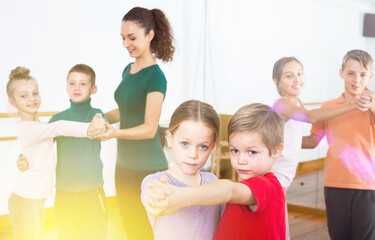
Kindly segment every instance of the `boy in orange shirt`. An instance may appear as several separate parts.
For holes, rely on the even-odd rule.
[[[351,50],[344,56],[339,76],[345,81],[345,91],[339,98],[323,103],[322,108],[341,106],[356,102],[358,110],[313,126],[311,130],[311,135],[303,138],[302,148],[313,148],[317,146],[322,138],[326,135],[329,146],[324,168],[324,190],[328,228],[331,239],[335,240],[356,239],[375,239],[375,206],[374,202],[375,196],[375,147],[374,143],[375,137],[375,105],[371,103],[374,95],[366,86],[373,76],[372,69],[372,58],[367,52],[360,50]]]

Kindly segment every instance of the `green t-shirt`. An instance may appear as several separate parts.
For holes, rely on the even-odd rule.
[[[101,144],[100,141],[96,139],[67,137],[61,136],[56,138],[57,144],[57,155],[56,178],[56,189],[59,190],[77,192],[91,190],[103,186],[103,172],[102,174],[103,164],[100,157]],[[93,108],[91,106],[91,98],[81,103],[75,103],[71,102],[71,107],[68,109],[52,116],[49,122],[54,122],[60,120],[65,120],[83,122],[90,122],[96,113],[101,113],[104,118],[103,112],[99,109]]]
[[[135,127],[144,123],[146,102],[146,97],[148,93],[157,91],[163,93],[165,97],[167,83],[164,75],[158,65],[153,65],[145,68],[134,74],[130,74],[130,69],[131,63],[124,70],[122,76],[122,80],[115,92],[114,96],[119,108],[120,114],[120,129],[125,129]],[[158,130],[153,139],[137,140],[118,139],[118,149],[117,163],[119,166],[132,169],[148,171],[151,170],[159,170],[167,168],[167,162],[159,140],[159,132]]]

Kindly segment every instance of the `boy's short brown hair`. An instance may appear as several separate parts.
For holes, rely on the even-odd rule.
[[[96,77],[96,75],[93,69],[89,66],[85,64],[78,64],[74,66],[73,66],[68,73],[68,77],[70,73],[75,72],[86,74],[90,77],[90,81],[93,87],[95,85]]]
[[[269,154],[272,155],[273,150],[279,145],[284,142],[283,141],[284,121],[278,113],[271,107],[264,104],[258,103],[253,103],[255,104],[246,105],[240,108],[233,116],[230,121],[228,125],[228,140],[234,134],[244,132],[255,132],[260,134],[262,138],[263,142],[269,150]]]
[[[359,62],[361,66],[367,70],[368,71],[372,72],[372,67],[373,61],[371,56],[366,52],[362,50],[352,50],[348,52],[347,52],[343,59],[341,68],[343,71],[348,61],[351,59]]]

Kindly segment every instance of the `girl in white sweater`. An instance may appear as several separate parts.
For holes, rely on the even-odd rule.
[[[27,240],[41,239],[41,235],[44,222],[44,205],[46,198],[51,196],[53,192],[54,177],[56,161],[53,145],[53,138],[59,136],[84,137],[92,136],[94,133],[105,131],[104,120],[100,120],[99,116],[94,118],[91,123],[83,123],[67,121],[59,121],[49,124],[39,121],[38,110],[41,103],[41,99],[39,94],[38,85],[34,78],[29,75],[29,69],[22,67],[18,67],[11,71],[7,85],[7,92],[10,104],[17,108],[21,120],[17,125],[17,136],[21,146],[22,153],[26,157],[28,165],[28,170],[19,173],[15,188],[9,199],[8,208],[16,239],[29,239]]]
[[[273,69],[273,80],[281,97],[274,104],[274,109],[284,118],[284,149],[281,155],[275,162],[272,170],[278,179],[285,192],[286,193],[295,176],[297,167],[299,160],[299,155],[301,147],[303,134],[303,123],[315,123],[325,121],[356,110],[356,104],[351,104],[338,107],[323,109],[315,109],[311,110],[305,109],[299,97],[304,87],[305,79],[302,63],[294,57],[284,57],[275,62]],[[287,208],[286,209],[286,239],[289,240],[289,232]]]

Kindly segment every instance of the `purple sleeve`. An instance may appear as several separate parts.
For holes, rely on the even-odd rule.
[[[151,174],[145,177],[142,182],[141,187],[141,200],[143,205],[146,206],[146,205],[148,201],[147,194],[148,196],[148,185],[151,181],[160,179],[160,177],[166,175],[161,172],[156,172],[158,173]]]

